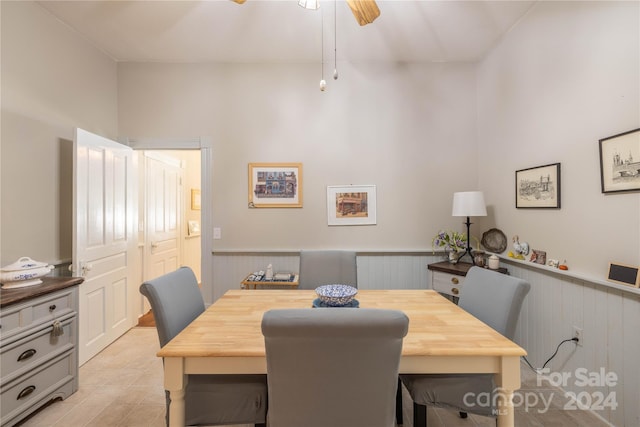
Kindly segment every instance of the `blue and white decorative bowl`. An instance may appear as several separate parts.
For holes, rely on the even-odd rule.
[[[315,290],[320,300],[328,306],[337,307],[347,306],[353,299],[358,292],[357,288],[351,286],[339,284],[331,284],[327,285],[324,285],[317,288]]]

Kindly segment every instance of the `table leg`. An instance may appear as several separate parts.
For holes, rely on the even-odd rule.
[[[495,378],[496,387],[498,388],[497,393],[498,397],[497,406],[497,427],[514,427],[514,409],[512,400],[514,391],[520,389],[520,362],[519,357],[503,357],[500,361],[500,372],[496,373]]]
[[[164,359],[164,379],[165,389],[169,391],[171,401],[169,415],[170,413],[169,427],[183,427],[185,424],[185,389],[187,384],[188,378],[184,373],[184,359],[176,357],[168,357]]]

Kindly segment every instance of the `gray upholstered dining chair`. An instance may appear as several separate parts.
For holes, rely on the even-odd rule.
[[[185,425],[213,425],[253,423],[257,426],[264,426],[266,421],[267,387],[265,375],[190,375],[185,394]],[[166,344],[205,310],[205,305],[195,275],[189,267],[182,267],[175,271],[145,282],[140,287],[140,292],[149,299],[155,321],[161,348]],[[166,418],[168,426],[170,395],[166,390]]]
[[[265,338],[269,398],[268,427],[390,427],[395,425],[395,402],[399,365],[403,339],[408,329],[408,317],[400,311],[394,310],[358,308],[309,308],[270,310],[263,315],[262,332]]]
[[[497,331],[508,339],[513,339],[517,323],[523,302],[530,289],[530,284],[524,280],[479,267],[472,267],[465,278],[458,305],[465,310]],[[426,406],[432,406],[457,410],[462,418],[466,418],[468,413],[492,417],[496,416],[494,407],[480,404],[473,396],[477,396],[481,393],[488,393],[492,397],[495,387],[492,374],[435,374],[431,375],[400,375],[401,380],[411,395],[413,402],[414,419],[413,423],[414,427],[426,426]]]
[[[344,250],[301,250],[300,255],[299,282],[298,289],[314,289],[320,286],[328,284],[343,284],[357,287],[357,271],[356,252]]]

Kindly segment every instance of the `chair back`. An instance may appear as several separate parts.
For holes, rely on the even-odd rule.
[[[398,381],[398,371],[403,339],[408,329],[408,317],[400,311],[392,310],[357,308],[310,308],[306,309],[278,309],[265,312],[262,322],[262,332],[265,338],[269,402],[268,423],[269,427],[394,427],[395,417],[395,400]]]
[[[205,310],[205,304],[194,272],[188,267],[183,267],[154,279],[146,281],[139,288],[140,292],[149,300],[155,321],[161,348],[166,344]]]
[[[479,267],[473,266],[467,273],[458,303],[459,306],[500,333],[507,338],[513,340],[517,323],[523,302],[530,289],[530,284],[525,280]]]
[[[357,288],[357,271],[356,252],[343,250],[301,250],[300,255],[299,284],[298,289],[314,289],[320,286],[328,284],[343,284],[352,286]]]

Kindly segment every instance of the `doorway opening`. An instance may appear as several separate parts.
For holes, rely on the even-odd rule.
[[[210,305],[213,301],[213,243],[212,187],[212,173],[213,157],[212,142],[210,138],[199,137],[195,138],[125,138],[120,140],[133,149],[140,152],[167,152],[175,154],[183,153],[199,153],[200,164],[199,178],[190,178],[188,185],[184,180],[182,187],[185,202],[190,204],[185,209],[181,226],[184,241],[189,242],[189,251],[193,251],[187,256],[192,259],[197,256],[192,252],[198,249],[193,247],[199,244],[200,268],[193,268],[200,283],[205,304]],[[192,226],[193,238],[189,234],[189,220],[196,221],[195,219],[187,219],[191,213],[195,214],[198,209],[191,209],[191,189],[196,190],[199,182],[200,222]],[[140,299],[138,316],[144,314],[145,303],[149,307],[144,297],[140,295]],[[187,165],[185,172],[189,174],[197,169],[196,165],[192,167]],[[196,191],[193,198],[195,203],[194,207],[197,207],[198,195]],[[139,234],[144,233],[144,227],[139,225]],[[199,236],[195,237],[197,232],[197,224],[200,229]]]
[[[184,266],[190,266],[201,284],[201,150],[137,150],[139,183],[138,212],[138,229],[139,237],[141,282],[155,278]],[[143,315],[138,323],[153,326],[153,322],[149,304],[146,298],[142,298],[140,310]]]

